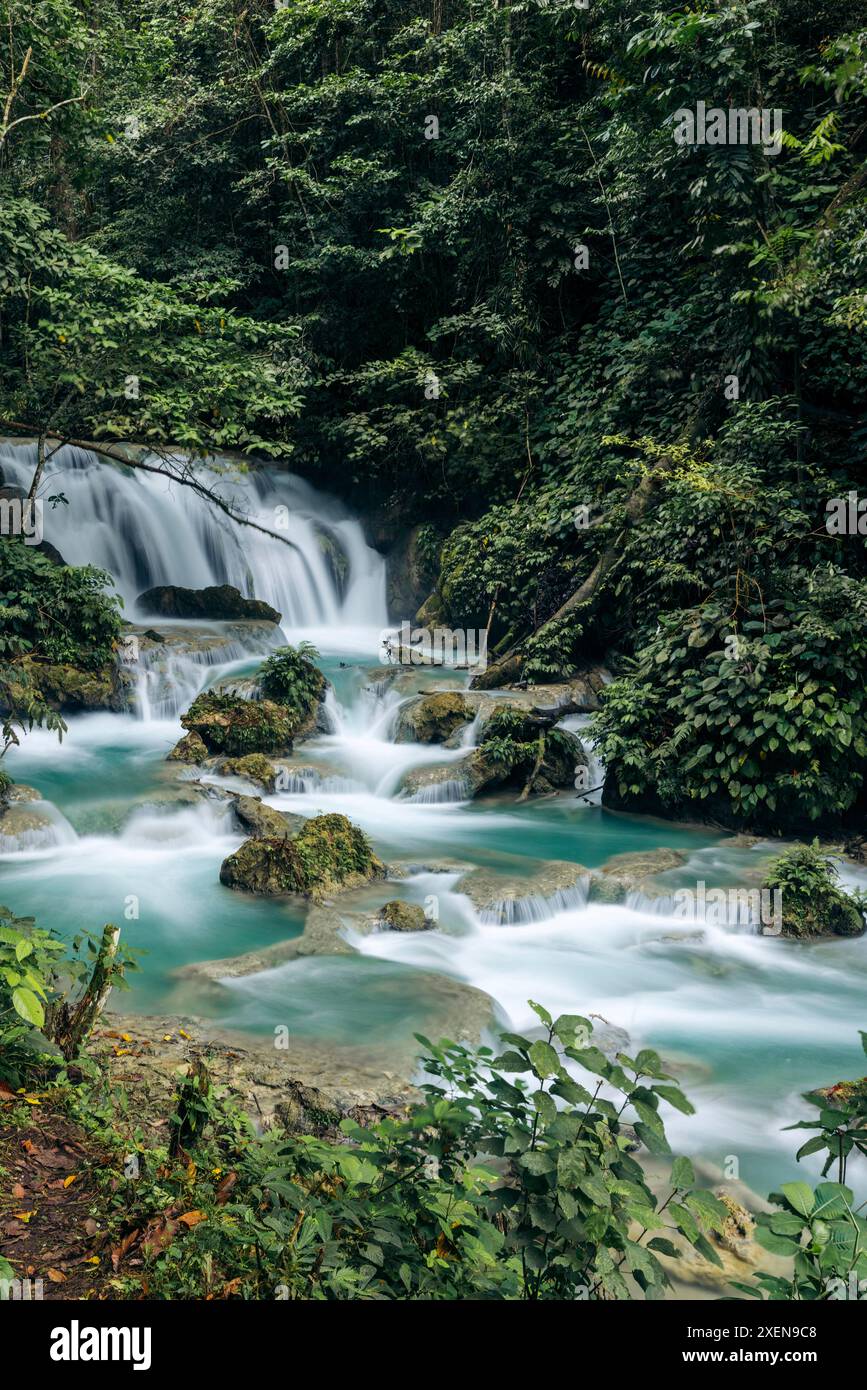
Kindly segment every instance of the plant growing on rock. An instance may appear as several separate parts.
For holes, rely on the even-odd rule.
[[[319,899],[339,887],[362,882],[385,873],[383,866],[372,850],[367,837],[343,815],[335,813],[311,818],[296,835],[280,837],[266,836],[249,839],[222,863],[219,880],[226,886],[272,896],[294,893]]]
[[[259,687],[266,698],[287,707],[296,717],[299,724],[310,718],[325,689],[325,678],[313,663],[319,656],[318,650],[309,642],[302,642],[295,646],[287,645],[278,649],[265,660],[258,674]]]
[[[475,761],[488,769],[490,783],[520,783],[523,788],[522,795],[573,784],[575,765],[586,761],[581,744],[574,735],[522,710],[503,707],[495,710],[484,726]]]
[[[765,887],[771,891],[779,890],[782,910],[783,935],[797,938],[807,938],[826,935],[857,936],[865,932],[865,921],[861,902],[843,891],[839,884],[839,877],[830,856],[819,849],[818,842],[814,841],[813,845],[796,845],[787,850],[772,862],[765,875]]]

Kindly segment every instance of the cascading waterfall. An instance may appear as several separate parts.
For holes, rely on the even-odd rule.
[[[254,467],[244,474],[225,460],[197,470],[202,480],[239,513],[293,542],[291,547],[233,521],[186,486],[102,460],[89,451],[64,445],[50,459],[41,489],[42,498],[62,494],[68,502],[43,505],[44,535],[71,565],[96,564],[111,573],[130,617],[137,617],[135,601],[142,591],[166,583],[195,589],[229,583],[246,596],[262,599],[282,613],[284,628],[324,627],[386,627],[385,570],[382,559],[366,544],[360,525],[332,498],[325,496],[296,476]],[[0,444],[0,468],[5,483],[28,489],[36,463],[36,444]]]
[[[297,748],[269,805],[305,815],[342,811],[371,836],[384,861],[410,870],[382,892],[438,905],[439,915],[424,931],[344,933],[357,954],[294,961],[225,986],[240,1022],[265,1032],[288,1017],[318,1037],[343,1027],[348,1043],[381,1026],[396,995],[416,1030],[426,1003],[412,972],[445,974],[485,991],[516,1030],[536,1025],[528,997],[557,1012],[594,1013],[700,1069],[689,1089],[699,1116],[667,1120],[672,1143],[720,1159],[737,1124],[742,1146],[778,1171],[792,1146],[774,1131],[793,1117],[796,1092],[848,1073],[847,1048],[863,1022],[865,955],[862,941],[788,943],[768,937],[738,916],[679,916],[673,893],[700,880],[731,882],[750,865],[750,850],[698,832],[606,816],[598,797],[465,805],[461,761],[477,744],[481,716],[468,725],[454,747],[396,742],[401,703],[438,678],[435,672],[375,672],[380,632],[387,627],[384,564],[342,507],[296,478],[259,469],[207,473],[208,482],[241,511],[294,541],[294,549],[235,523],[188,489],[66,446],[53,457],[42,495],[64,494],[68,504],[44,505],[44,533],[70,564],[95,564],[112,574],[133,620],[138,593],[159,583],[198,588],[226,582],[280,610],[284,628],[317,642],[330,681],[320,733]],[[173,968],[268,945],[302,917],[297,908],[232,893],[219,884],[219,863],[243,838],[223,799],[198,802],[164,758],[179,732],[176,718],[207,680],[237,681],[240,692],[271,643],[266,626],[150,620],[169,641],[142,645],[137,671],[141,719],[104,712],[73,717],[62,746],[45,730],[28,735],[9,757],[12,775],[57,801],[35,802],[43,822],[1,847],[4,903],[66,929],[123,917],[130,943],[151,952],[137,999],[147,1012],[175,1011]],[[665,896],[632,895],[617,905],[589,901],[587,878],[550,895],[532,894],[533,868],[522,888],[524,867],[565,858],[597,868],[613,854],[659,846],[688,849],[688,861],[664,877]],[[480,913],[462,893],[455,863],[486,868],[500,884]],[[0,445],[2,481],[28,488],[35,462],[35,445]],[[587,715],[570,715],[558,725],[579,734],[590,754],[589,787],[605,775],[586,737]],[[867,874],[847,867],[842,877],[848,890],[867,885]],[[428,786],[408,780],[415,769],[434,772]],[[124,912],[131,898],[142,919]]]

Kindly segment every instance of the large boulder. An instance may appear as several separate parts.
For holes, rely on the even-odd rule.
[[[290,838],[250,839],[224,861],[220,870],[220,881],[226,886],[268,896],[295,894],[318,901],[339,889],[357,885],[385,874],[385,868],[373,852],[366,836],[343,815],[330,814],[310,819],[298,833]]]
[[[457,729],[471,722],[475,713],[460,691],[445,691],[423,696],[408,704],[400,711],[395,742],[445,743]]]
[[[220,753],[239,758],[254,753],[279,753],[291,750],[293,736],[298,726],[298,717],[286,707],[267,700],[249,700],[212,691],[206,691],[197,697],[180,722],[185,729],[198,735],[210,753]]]
[[[197,590],[170,585],[156,586],[139,595],[137,603],[140,613],[170,618],[219,620],[248,619],[266,620],[279,625],[281,614],[263,601],[244,597],[237,588],[226,584]]]

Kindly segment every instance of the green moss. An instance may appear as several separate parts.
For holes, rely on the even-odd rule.
[[[262,753],[253,753],[237,758],[227,760],[222,766],[222,771],[230,775],[235,775],[257,784],[269,791],[273,791],[275,786],[275,769],[267,758]]]
[[[172,749],[167,756],[167,760],[174,760],[189,764],[199,765],[208,757],[208,749],[201,737],[195,731],[185,735]]]
[[[399,900],[392,900],[383,905],[378,914],[380,920],[393,930],[402,931],[415,931],[427,929],[431,925],[423,910],[419,905],[406,903]]]
[[[281,752],[291,748],[291,739],[298,726],[298,717],[285,707],[268,700],[254,701],[231,695],[204,691],[181,719],[182,727],[199,735],[210,752],[241,756],[253,753]]]
[[[293,838],[266,838],[250,839],[224,861],[220,871],[220,880],[224,885],[266,895],[298,894],[319,899],[338,888],[384,875],[384,867],[373,853],[366,836],[343,815],[331,814],[311,819]]]
[[[449,691],[428,695],[410,706],[404,711],[401,722],[402,732],[414,741],[425,743],[445,742],[456,730],[473,719],[473,710],[459,691]]]

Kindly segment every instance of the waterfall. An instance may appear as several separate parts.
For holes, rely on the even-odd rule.
[[[239,513],[292,541],[292,548],[251,528],[240,526],[190,489],[164,478],[100,460],[93,452],[66,445],[51,456],[42,485],[44,535],[71,565],[93,564],[110,572],[124,601],[127,617],[136,617],[135,601],[140,592],[165,583],[196,589],[230,583],[244,595],[264,600],[282,613],[284,627],[386,627],[385,561],[366,544],[360,524],[349,517],[336,498],[324,495],[295,475],[218,459],[197,468],[197,476]],[[36,443],[6,443],[0,444],[2,482],[28,489],[36,462]],[[67,502],[50,503],[47,499],[61,495]]]

